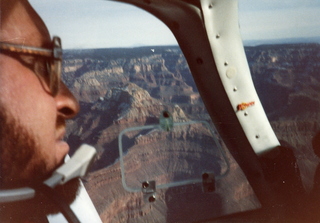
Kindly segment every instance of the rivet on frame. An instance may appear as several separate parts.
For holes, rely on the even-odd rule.
[[[228,66],[228,62],[226,60],[224,63],[225,66]]]
[[[257,139],[261,138],[260,137],[260,135],[258,134],[254,137]]]
[[[199,57],[197,58],[196,59],[197,64],[202,65],[203,63],[203,62],[202,58]]]
[[[234,93],[235,92],[239,91],[238,90],[236,86],[233,88]]]
[[[247,116],[248,116],[248,112],[244,112],[244,115]]]

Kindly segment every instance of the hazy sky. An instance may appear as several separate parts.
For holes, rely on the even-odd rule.
[[[59,35],[62,39],[64,48],[118,47],[131,47],[147,45],[171,45],[176,44],[176,40],[166,26],[156,18],[144,11],[133,6],[121,3],[102,0],[29,0],[47,24],[52,35]],[[320,0],[239,0],[239,16],[242,36],[244,40],[271,39],[297,37],[313,37],[320,36]]]

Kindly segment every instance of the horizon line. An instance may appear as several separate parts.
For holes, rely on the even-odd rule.
[[[300,37],[286,38],[266,39],[262,39],[242,40],[244,47],[249,46],[269,45],[286,44],[295,44],[312,43],[316,43],[320,44],[320,36],[316,36],[318,37]],[[149,45],[129,46],[122,46],[102,47],[95,47],[75,48],[64,48],[63,50],[88,50],[109,49],[135,49],[139,48],[156,47],[179,47],[179,43],[175,43],[175,44],[154,45]]]

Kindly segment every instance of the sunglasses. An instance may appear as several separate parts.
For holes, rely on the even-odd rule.
[[[34,47],[14,44],[4,42],[0,42],[0,53],[13,57],[20,61],[24,65],[33,70],[40,80],[45,89],[49,90],[52,96],[56,96],[58,94],[61,80],[62,54],[61,41],[60,37],[53,37],[51,45],[51,49],[41,48]],[[26,62],[31,60],[26,59],[28,56],[32,56],[31,62]]]

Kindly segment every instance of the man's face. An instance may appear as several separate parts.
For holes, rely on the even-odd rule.
[[[18,60],[12,57],[0,53],[0,107],[1,111],[0,116],[0,172],[1,176],[0,181],[1,188],[16,186],[25,186],[29,181],[42,180],[62,163],[65,156],[69,152],[69,147],[63,139],[65,132],[65,120],[72,117],[77,114],[79,107],[73,96],[63,84],[58,94],[55,98],[49,93],[41,83],[35,73]],[[1,13],[0,41],[38,47],[46,47],[51,42],[49,34],[45,26],[41,20],[26,1],[12,1],[10,4],[10,9],[6,10],[6,4],[0,6],[4,8],[5,13]],[[32,64],[34,58],[26,58],[28,63]]]

